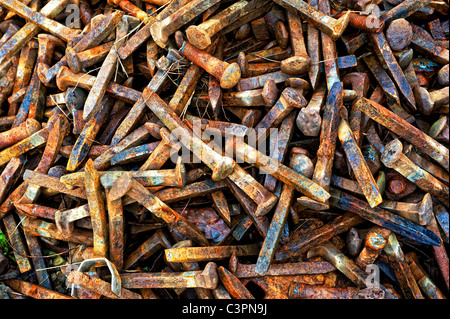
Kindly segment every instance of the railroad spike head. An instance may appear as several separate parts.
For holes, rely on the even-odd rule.
[[[119,178],[117,180],[113,185],[110,190],[109,195],[110,199],[114,201],[125,196],[132,187],[133,183],[133,179],[131,175],[132,174],[126,173]]]
[[[218,282],[217,265],[213,262],[209,262],[205,267],[203,271],[196,279],[196,281],[200,287],[208,289],[213,289],[217,288]]]

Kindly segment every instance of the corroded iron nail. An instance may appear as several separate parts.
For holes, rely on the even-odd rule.
[[[388,42],[391,49],[395,51],[400,51],[404,49],[411,44],[412,37],[413,33],[412,28],[410,24],[405,18],[401,18],[393,21],[389,25],[386,31],[386,38]]]
[[[203,288],[196,287],[194,289],[199,299],[214,299],[213,293],[219,287],[217,287],[213,290],[211,290]],[[188,271],[196,271],[201,270],[199,264],[195,262],[183,262],[181,264],[184,269]],[[183,240],[185,241],[180,241],[172,246],[172,248],[186,247],[190,247],[193,245],[192,241],[188,240]]]
[[[291,113],[281,122],[278,133],[277,139],[277,143],[276,147],[270,147],[270,151],[269,156],[273,158],[279,162],[283,162],[287,154],[289,144],[291,140],[294,130],[295,113]],[[277,179],[270,175],[266,175],[264,181],[264,186],[267,190],[272,192],[275,190],[277,183]],[[292,153],[295,153],[293,148]],[[311,177],[310,175],[306,177]]]
[[[296,282],[298,283],[292,283],[289,287],[289,291],[288,293],[289,299],[352,299],[358,293],[359,289],[352,287],[343,288],[329,287],[325,287],[310,285]]]
[[[270,201],[260,200],[263,203],[258,206],[244,190],[246,190],[245,188],[237,186],[237,184],[230,179],[227,179],[227,183],[229,188],[232,193],[236,198],[243,209],[249,218],[249,222],[253,223],[256,229],[260,235],[264,238],[267,234],[269,226],[269,221],[266,216],[262,215],[271,210],[266,208],[267,207],[272,208],[275,203],[277,198],[274,194],[270,193],[273,197],[271,197],[270,205],[265,204]],[[254,196],[252,193],[247,190],[247,192]],[[240,229],[245,232],[247,230]],[[272,201],[272,198],[276,199]],[[251,226],[247,224],[245,225]]]
[[[370,41],[374,48],[378,58],[383,66],[388,72],[396,83],[401,93],[405,98],[409,107],[415,110],[416,106],[414,96],[411,87],[407,81],[402,70],[398,64],[387,42],[386,38],[383,33],[376,34],[371,32],[368,36]]]
[[[174,110],[177,115],[181,114],[190,100],[196,86],[202,75],[204,71],[202,68],[192,63],[187,70],[176,90],[173,95],[168,104],[170,108]],[[215,41],[206,50],[207,53],[212,53],[215,49],[219,42]]]
[[[366,235],[363,249],[361,251],[357,257],[356,256],[355,262],[361,269],[365,270],[368,265],[374,264],[379,255],[387,244],[388,238],[392,231],[379,226],[375,226],[370,229]]]
[[[424,227],[410,221],[402,217],[387,211],[378,207],[371,208],[368,203],[355,197],[346,193],[331,189],[330,206],[344,210],[348,210],[350,209],[363,218],[379,226],[384,227],[409,238],[416,241],[433,245],[439,245],[440,241],[438,236]]]
[[[393,8],[382,13],[379,19],[385,23],[388,23],[394,20],[401,18],[405,18],[409,16],[423,7],[429,4],[432,0],[406,0],[393,7]]]
[[[55,214],[58,210],[58,209],[40,205],[34,204],[25,204],[15,203],[14,205],[19,211],[20,209],[20,214],[23,214],[31,218],[40,218],[54,220],[55,218]]]
[[[34,70],[33,66],[36,60],[37,54],[37,50],[33,48],[32,42],[36,42],[36,40],[32,40],[21,49],[19,60],[17,67],[14,83],[13,89],[12,93],[15,93],[22,89],[26,89],[27,86],[32,76],[33,70]],[[8,110],[8,115],[16,115],[18,109],[20,105],[19,103],[11,103]]]
[[[142,125],[123,138],[121,141],[114,145],[109,147],[108,150],[96,158],[94,162],[96,169],[100,170],[104,170],[110,166],[110,161],[114,155],[115,155],[130,147],[137,145],[147,140],[150,135],[148,131],[144,125]]]
[[[263,89],[259,89],[237,92],[224,92],[222,96],[222,102],[223,106],[228,107],[239,106],[244,107],[248,107],[263,106],[270,107],[274,105],[277,100],[279,94],[277,93],[279,92],[274,81],[270,80],[265,82]],[[199,100],[202,100],[207,102],[208,98],[206,95],[198,95]]]
[[[238,256],[253,256],[259,254],[260,244],[251,244],[249,245],[236,245],[222,246],[200,247],[189,247],[171,248],[165,250],[165,257],[167,261],[174,262],[199,262],[225,259],[231,257],[234,253]]]
[[[100,45],[83,51],[78,53],[71,47],[66,47],[66,54],[67,66],[75,73],[79,73],[85,68],[93,65],[99,62],[104,60],[108,53],[114,45],[114,41],[111,41]]]
[[[328,273],[336,270],[336,268],[327,262],[298,262],[294,263],[284,263],[274,264],[270,265],[270,266],[264,276],[280,276],[303,275],[312,275]],[[256,264],[244,264],[240,263],[237,258],[230,258],[230,264],[229,268],[232,272],[237,278],[245,278],[260,277],[261,275],[256,270]]]
[[[147,170],[156,169],[154,170],[160,169],[173,153],[177,152],[181,147],[177,142],[177,141],[167,128],[162,127],[160,130],[160,134],[162,139],[144,163],[139,169],[140,171]]]
[[[184,217],[169,207],[157,197],[152,194],[143,186],[128,174],[123,174],[116,182],[110,190],[110,199],[115,200],[126,195],[127,195],[137,200],[142,205],[158,217],[161,218],[175,229],[194,241],[202,245],[208,245],[208,241],[202,232],[201,232],[191,223]]]
[[[145,260],[161,249],[164,248],[170,248],[170,244],[161,229],[158,229],[154,234],[137,247],[133,251],[128,254],[123,262],[123,267],[125,270],[134,268],[138,263]]]
[[[448,123],[449,119],[447,116],[441,116],[441,118],[432,124],[432,125],[428,133],[429,136],[433,138],[437,141],[439,142],[448,143],[449,141],[449,127]]]
[[[379,82],[380,86],[384,92],[387,99],[390,104],[390,109],[396,114],[409,123],[414,122],[414,118],[402,108],[399,95],[395,85],[393,81],[389,76],[386,71],[378,61],[374,55],[364,56],[363,60],[378,82]]]
[[[317,89],[319,83],[320,69],[320,63],[319,65],[320,57],[320,41],[319,39],[320,31],[313,26],[308,24],[307,29],[307,51],[311,61],[309,72],[308,72],[311,85],[314,91]],[[318,9],[318,0],[309,0],[309,5],[315,9]]]
[[[92,86],[95,81],[96,77],[84,73],[80,73],[74,74],[68,67],[62,66],[59,70],[56,77],[56,81],[58,88],[62,91],[66,91],[68,87],[72,87],[76,86],[84,89],[89,90]],[[110,82],[107,87],[106,90],[107,93],[117,98],[129,103],[135,103],[139,98],[141,94],[139,91],[123,86],[113,82]]]
[[[319,136],[321,130],[322,124],[322,120],[320,112],[325,102],[326,98],[326,87],[320,84],[314,91],[309,101],[307,106],[301,109],[298,114],[296,121],[297,127],[301,130],[304,135],[309,136]]]
[[[206,1],[196,0],[190,2],[182,7],[174,13],[164,19],[160,21],[155,21],[150,28],[153,40],[161,47],[164,48],[168,43],[168,37],[187,23],[202,13],[209,8],[213,7],[214,5],[218,3],[218,0],[210,0]],[[201,49],[205,49],[211,42],[203,47],[198,47]],[[188,39],[190,33],[187,31]],[[192,41],[189,42],[193,43]]]
[[[418,285],[425,296],[430,299],[446,299],[445,296],[433,282],[420,265],[417,255],[413,252],[408,252],[410,253],[405,254],[405,258],[409,265],[411,271]]]
[[[90,159],[86,162],[85,169],[85,183],[86,195],[88,202],[92,225],[94,246],[94,256],[108,258],[109,237],[108,239],[107,216],[104,200],[103,190],[101,189],[100,176],[98,172],[95,168],[92,160]]]
[[[442,231],[441,236],[447,244],[449,240],[449,215],[447,209],[439,202],[435,201],[433,204],[435,218],[437,223]]]
[[[111,284],[103,280],[91,275],[78,271],[71,271],[67,278],[68,282],[73,283],[84,288],[88,290],[109,298],[114,299],[144,299],[141,295],[121,287],[120,296],[118,296],[112,292]]]
[[[310,258],[318,256],[322,257],[329,262],[345,275],[349,279],[357,286],[366,286],[366,279],[368,275],[361,269],[350,259],[341,253],[337,247],[328,241],[318,246],[312,248],[308,251],[307,258]]]
[[[220,115],[222,106],[223,106],[222,101],[222,96],[223,94],[221,86],[220,88],[220,83],[218,79],[211,75],[209,75],[208,79],[208,94],[212,109],[214,117],[214,119],[218,120]],[[217,59],[223,60],[223,52],[225,39],[222,35],[216,42],[217,44],[214,55]],[[242,69],[241,72],[242,74]]]
[[[159,96],[149,89],[145,88],[143,94],[144,99],[147,105],[172,133],[187,147],[212,170],[212,180],[219,180],[228,176],[234,170],[235,162],[230,158],[216,153],[199,138],[193,135],[189,128],[183,123],[173,110],[169,109],[167,105]]]
[[[5,149],[0,152],[0,166],[10,161],[11,159],[43,145],[47,142],[48,134],[48,129],[44,128],[17,143]]]
[[[334,158],[334,154],[338,131],[340,115],[343,100],[342,96],[343,86],[342,82],[336,82],[333,86],[327,98],[324,110],[320,136],[320,144],[317,153],[317,160],[312,178],[313,181],[328,190],[330,182]],[[327,201],[323,203],[315,203],[308,198],[301,197],[299,200],[303,205],[314,208],[327,209],[329,206]],[[324,100],[324,96],[320,95],[317,97]]]
[[[41,129],[41,124],[36,120],[31,118],[26,120],[25,122],[16,127],[11,128],[10,130],[6,131],[0,133],[0,148],[4,148],[17,143],[35,133]]]
[[[230,64],[226,62],[220,60],[207,53],[196,48],[188,42],[186,41],[179,40],[180,44],[179,52],[190,61],[202,68],[207,72],[212,75],[220,81],[220,86],[225,89],[231,88],[235,86],[238,82],[241,77],[241,73],[238,64],[234,63]],[[181,36],[178,32],[174,35],[179,38]]]
[[[285,225],[293,197],[295,188],[290,185],[284,184],[279,199],[278,204],[275,209],[268,231],[261,248],[255,268],[255,272],[260,275],[265,275],[269,269],[271,263],[283,229]],[[296,159],[303,155],[297,154],[291,158],[289,166],[301,174],[306,175],[304,168],[296,166]]]
[[[232,298],[237,299],[255,299],[254,297],[243,284],[240,280],[225,268],[221,265],[217,270],[218,275],[220,279],[224,286],[231,296]]]
[[[441,242],[439,246],[435,246],[431,247],[432,251],[440,272],[441,276],[443,279],[448,292],[449,288],[449,260],[446,248],[445,249],[444,242],[440,234],[440,230],[435,217],[433,215],[427,228],[434,233],[440,238]]]
[[[104,188],[112,187],[113,184],[124,174],[130,173],[132,177],[136,179],[140,183],[145,186],[158,186],[162,185],[172,187],[181,187],[185,186],[186,180],[186,171],[184,166],[182,163],[180,156],[175,169],[159,170],[149,170],[133,172],[119,171],[110,172],[106,172],[100,176],[100,180]]]
[[[28,21],[33,23],[37,25],[44,30],[48,32],[57,36],[67,42],[69,42],[81,32],[78,30],[71,29],[57,22],[46,17],[41,13],[35,12],[21,2],[16,0],[4,0],[1,5],[11,10],[20,16]]]
[[[374,207],[381,203],[383,200],[375,180],[371,172],[367,163],[364,158],[347,121],[345,119],[341,119],[338,130],[338,136],[344,148],[348,161],[361,188],[367,200],[371,207]]]
[[[148,23],[149,21],[149,17],[146,12],[142,10],[138,7],[129,1],[125,0],[108,0],[108,4],[113,5],[120,6],[122,10],[123,10],[128,14],[137,18],[143,22],[144,23]]]
[[[291,11],[287,10],[287,15],[292,49],[294,55],[291,57],[282,61],[281,64],[281,70],[285,73],[291,75],[300,75],[308,72],[311,66],[311,59],[308,55],[305,45],[300,17],[295,13]]]
[[[95,159],[106,151],[108,150],[109,146],[107,145],[92,145],[87,155],[89,159],[90,158]],[[62,157],[69,158],[74,146],[75,145],[67,145],[61,147],[59,153]]]
[[[257,135],[256,139],[256,143],[261,142],[267,138],[270,132],[270,128],[277,127],[290,112],[297,108],[305,107],[307,104],[307,102],[303,95],[296,90],[288,87],[284,89],[280,96],[278,100],[274,105],[254,128]]]
[[[406,260],[403,252],[400,246],[394,233],[391,233],[387,239],[387,243],[383,250],[386,254],[389,260],[389,262],[395,273],[395,274],[405,298],[412,299],[424,299],[424,298],[418,286]]]
[[[320,202],[325,202],[329,197],[328,192],[321,186],[293,170],[263,154],[242,141],[235,142],[230,139],[227,143],[231,143],[231,147],[226,148],[227,153],[234,152],[239,159],[249,163],[254,164],[264,172],[268,173],[283,182],[293,186],[301,193],[311,198]]]
[[[298,11],[301,17],[306,20],[320,30],[328,35],[334,41],[338,39],[342,34],[345,30],[348,24],[351,12],[347,11],[341,18],[335,19],[326,14],[323,13],[313,7],[304,1],[284,0],[276,0],[275,2],[289,10]]]
[[[317,247],[310,249],[307,255],[307,258],[318,256],[322,257],[328,261],[340,271],[351,281],[357,286],[367,287],[371,283],[368,279],[368,274],[358,267],[352,260],[347,257],[334,245],[328,241],[327,242]],[[388,298],[397,299],[390,291],[380,284],[379,286]]]
[[[449,188],[438,180],[433,176],[425,171],[415,164],[407,157],[403,153],[403,145],[397,138],[386,145],[382,154],[381,159],[384,165],[397,171],[424,191],[429,193],[445,203],[449,200]]]
[[[429,91],[423,87],[419,86],[415,86],[413,89],[414,97],[415,95],[417,109],[424,115],[430,115],[435,110],[444,105],[449,103],[449,86],[437,90]]]
[[[350,86],[356,93],[358,97],[366,96],[368,90],[370,86],[370,80],[368,74],[360,72],[352,72],[345,75],[342,79],[344,86]],[[361,111],[357,108],[351,108],[349,115],[349,124],[352,132],[358,145],[361,146],[361,127],[362,115]]]
[[[206,179],[208,180],[192,183],[191,183],[182,188],[168,188],[161,190],[157,191],[155,194],[160,200],[168,204],[169,203],[175,202],[195,197],[203,196],[209,194],[213,192],[220,191],[226,189],[227,185],[224,181],[220,181],[216,182],[210,179]]]
[[[302,236],[283,245],[278,248],[275,254],[274,259],[279,262],[283,262],[292,257],[299,256],[303,254],[313,247],[318,245],[330,239],[335,236],[348,230],[365,221],[360,217],[353,213],[348,212],[338,217],[329,223],[310,231]]]
[[[216,121],[198,117],[190,115],[191,114],[186,114],[185,119],[186,120],[192,123],[193,127],[197,127],[200,126],[200,129],[203,131],[215,133],[217,132],[223,135],[228,134],[232,134],[236,136],[245,136],[248,132],[248,127],[246,126],[224,121]],[[187,125],[191,125],[190,123]]]
[[[256,63],[260,63],[267,62],[268,59],[282,62],[281,61],[290,57],[292,53],[292,50],[289,46],[286,50],[278,46],[267,49],[257,51],[253,51],[245,55],[245,59],[248,64]],[[241,51],[243,55],[243,53],[245,52]],[[245,77],[247,76],[242,76]]]
[[[128,288],[184,288],[182,287],[193,288],[197,287],[209,289],[214,289],[218,286],[219,278],[217,272],[217,265],[210,261],[203,270],[180,272],[176,272],[170,273],[166,272],[154,273],[137,273],[121,274],[122,286]]]
[[[39,285],[28,282],[18,279],[5,279],[5,284],[10,287],[15,291],[23,294],[33,298],[34,299],[75,299],[71,297],[53,290],[42,287]]]
[[[230,209],[229,209],[227,200],[224,193],[221,191],[217,191],[219,192],[215,192],[211,193],[211,198],[213,202],[217,212],[220,216],[225,222],[228,226],[231,226],[231,214]]]
[[[71,236],[74,229],[74,223],[75,221],[86,217],[90,217],[89,207],[87,203],[86,205],[79,206],[75,208],[63,211],[57,210],[54,214],[54,220],[57,227],[60,232],[65,234],[68,238]]]
[[[378,18],[373,15],[367,16],[362,15],[355,12],[351,12],[350,15],[348,25],[349,26],[355,29],[367,32],[379,33],[383,31],[384,25],[384,21],[379,20]],[[332,12],[335,18],[339,18],[345,15],[345,13],[339,13],[333,9]]]
[[[24,181],[28,181],[30,183],[35,184],[42,187],[49,188],[68,195],[73,196],[78,198],[87,199],[85,189],[83,188],[71,189],[67,187],[64,183],[60,182],[59,178],[53,177],[46,174],[28,170],[26,170],[23,176]]]
[[[251,217],[255,220],[258,229],[265,229],[266,219],[261,217],[270,211],[277,201],[277,197],[269,191],[249,174],[239,165],[235,165],[233,171],[228,176],[228,178],[231,183],[232,191],[237,195],[239,201],[243,196],[238,196],[241,192],[234,188],[238,188],[257,204],[256,208],[250,212]],[[215,150],[219,149],[217,145],[213,145],[214,142],[210,142],[211,145]],[[227,154],[224,150],[221,154]]]
[[[273,72],[249,78],[240,79],[237,85],[237,91],[246,91],[258,89],[264,87],[264,84],[269,81],[274,81],[276,84],[285,82],[288,78],[288,75],[280,71],[276,71],[278,72]]]
[[[91,118],[100,111],[102,99],[106,92],[106,88],[113,76],[116,69],[116,63],[118,63],[118,57],[117,50],[125,41],[125,37],[128,31],[129,26],[127,21],[122,16],[122,20],[118,24],[116,28],[116,38],[113,46],[105,58],[86,99],[83,110],[83,118],[85,121]]]
[[[73,171],[77,169],[86,158],[91,146],[93,145],[96,138],[97,134],[100,130],[104,121],[108,116],[112,107],[113,103],[113,99],[110,97],[104,97],[102,100],[101,107],[100,111],[93,117],[85,123],[83,129],[77,139],[72,150],[66,167],[68,171]]]
[[[61,115],[55,115],[50,118],[47,124],[47,128],[49,131],[48,140],[45,147],[40,161],[35,169],[36,172],[47,173],[55,161],[57,157],[64,138],[66,137],[69,132],[69,124],[65,117]],[[37,185],[29,184],[26,193],[20,198],[19,202],[24,204],[27,203],[32,203],[36,201],[41,192],[41,188]]]
[[[399,215],[416,223],[420,225],[427,225],[430,221],[433,211],[433,206],[431,197],[432,196],[428,193],[423,196],[423,199],[417,203],[410,203],[393,201],[385,200],[379,205],[382,208],[398,212]]]
[[[354,107],[359,107],[365,114],[378,123],[384,126],[393,132],[421,150],[440,164],[448,171],[449,169],[449,153],[448,149],[433,139],[392,112],[383,107],[377,103],[364,98],[360,98],[354,103]]]
[[[40,236],[52,238],[71,242],[89,246],[93,246],[92,231],[86,230],[79,228],[75,228],[72,233],[70,237],[66,237],[65,234],[60,232],[57,227],[55,223],[48,222],[40,219],[25,218],[22,224],[25,233],[29,236]]]

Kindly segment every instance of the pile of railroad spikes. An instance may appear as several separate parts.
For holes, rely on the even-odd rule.
[[[0,298],[159,299],[424,299],[446,299],[449,291],[448,243],[449,171],[449,40],[448,1],[414,0],[221,0],[79,0],[0,0]]]

